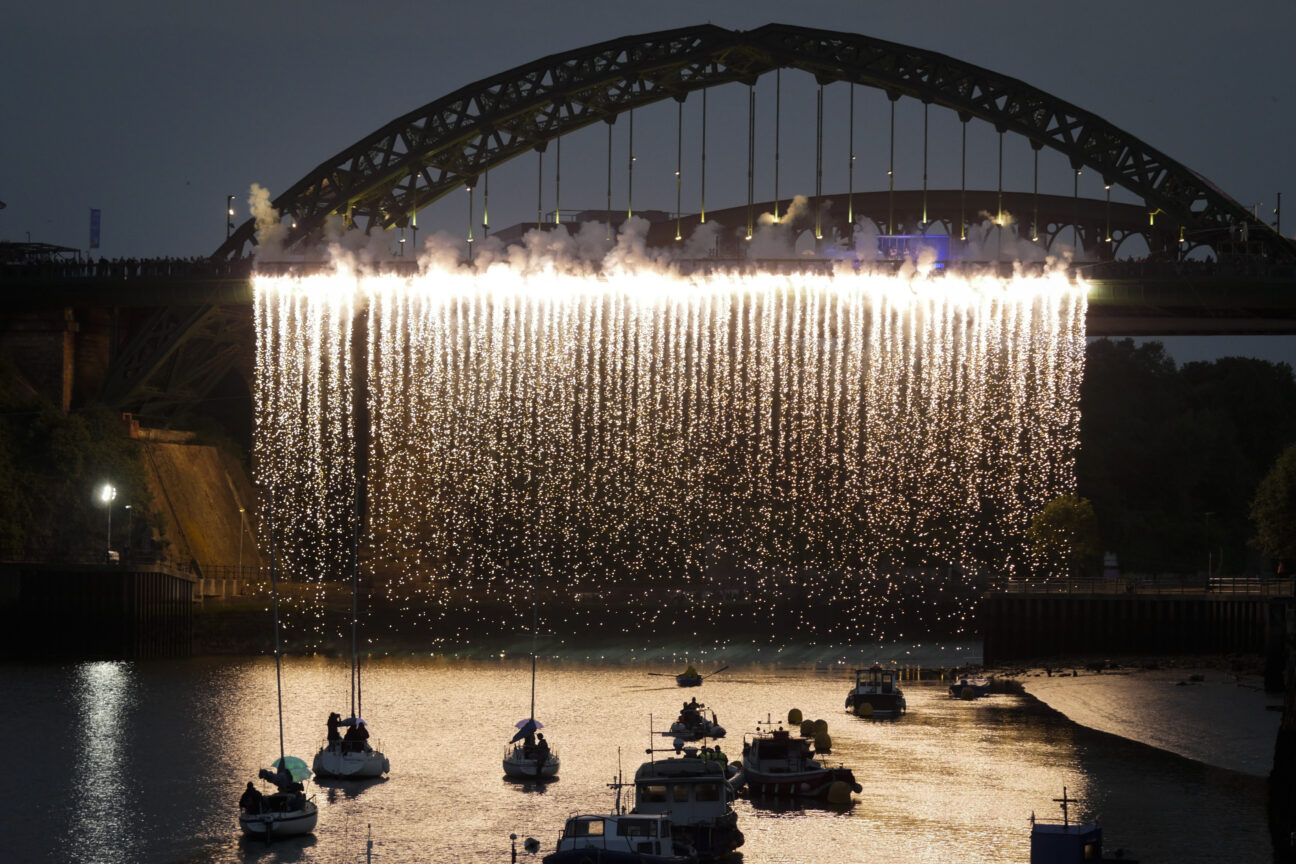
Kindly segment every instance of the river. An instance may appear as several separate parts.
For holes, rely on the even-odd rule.
[[[0,788],[8,829],[0,859],[29,862],[440,862],[507,862],[514,832],[521,862],[540,860],[522,851],[522,838],[536,837],[547,854],[569,814],[611,810],[614,796],[607,786],[619,769],[632,776],[650,743],[649,723],[664,729],[689,695],[705,703],[728,730],[724,750],[734,759],[755,722],[799,708],[808,719],[826,719],[833,744],[831,759],[852,768],[863,789],[848,807],[793,807],[738,801],[746,862],[1027,862],[1030,815],[1054,821],[1064,785],[1086,820],[1100,813],[1108,853],[1120,846],[1146,862],[1270,861],[1264,781],[1076,725],[1030,696],[997,695],[972,702],[950,700],[938,682],[905,682],[909,713],[894,722],[854,718],[842,709],[853,676],[848,664],[736,663],[691,691],[674,687],[670,664],[546,658],[539,666],[536,713],[561,761],[560,779],[541,788],[503,780],[500,762],[514,723],[529,714],[529,661],[515,654],[493,659],[408,658],[375,660],[365,668],[362,712],[392,767],[390,778],[367,783],[308,784],[321,809],[314,835],[267,846],[241,838],[236,820],[239,793],[279,752],[274,663],[266,657],[0,666],[11,738],[21,742],[22,765],[12,764]],[[310,762],[322,741],[329,711],[349,711],[349,667],[341,658],[289,657],[283,667],[286,750]]]

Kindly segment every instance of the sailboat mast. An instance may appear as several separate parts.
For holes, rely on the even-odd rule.
[[[283,765],[284,754],[284,744],[280,648],[280,629],[277,584],[275,547],[273,514],[273,499],[270,498],[270,571],[272,587],[272,603],[274,618],[274,654],[275,660],[280,752],[280,764]]]

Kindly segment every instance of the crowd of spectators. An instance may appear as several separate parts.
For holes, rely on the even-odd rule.
[[[137,279],[246,277],[252,273],[254,259],[219,260],[201,257],[179,258],[174,257],[152,258],[107,258],[50,256],[37,258],[30,257],[0,261],[0,279],[47,280],[107,279],[120,280]]]

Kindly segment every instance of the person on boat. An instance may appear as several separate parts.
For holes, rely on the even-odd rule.
[[[358,718],[351,718],[351,722],[343,740],[343,750],[347,752],[359,752],[369,750],[367,740],[369,736],[365,722]]]
[[[539,777],[545,764],[546,764],[550,753],[549,746],[544,737],[543,733],[539,733],[535,749],[536,775]]]
[[[243,793],[239,801],[240,809],[244,812],[250,814],[259,814],[261,811],[262,797],[262,793],[256,789],[253,783],[249,781],[246,789]]]
[[[697,672],[693,664],[689,663],[684,673],[685,676],[690,678],[697,677]]]
[[[355,727],[356,731],[355,736],[358,743],[358,749],[367,752],[371,749],[368,743],[369,735],[366,722],[362,719],[357,719]]]
[[[535,731],[534,726],[529,726],[524,740],[523,753],[524,758],[533,758],[535,753],[536,745]]]
[[[339,746],[342,740],[338,728],[341,722],[341,717],[337,712],[331,712],[327,720],[328,736],[328,745],[330,749],[334,749]]]

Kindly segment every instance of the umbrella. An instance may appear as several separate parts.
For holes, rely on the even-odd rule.
[[[281,760],[295,782],[300,782],[310,778],[313,773],[303,760],[297,757],[287,756],[280,760],[275,760],[272,764],[272,768],[279,769]]]
[[[520,740],[528,735],[533,733],[537,730],[543,728],[543,724],[533,718],[528,718],[523,720],[518,721],[514,726],[519,730],[513,737],[510,743]]]

